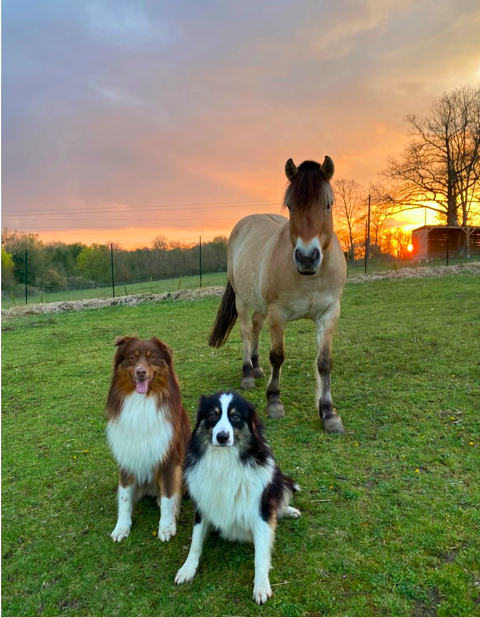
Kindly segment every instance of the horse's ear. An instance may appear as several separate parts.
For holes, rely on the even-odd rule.
[[[299,171],[291,158],[286,162],[285,167],[285,173],[287,177],[290,181],[292,181]]]
[[[329,180],[333,177],[334,173],[334,164],[332,159],[327,155],[325,158],[321,168],[321,171],[327,180]]]

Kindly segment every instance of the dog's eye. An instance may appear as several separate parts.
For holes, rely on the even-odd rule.
[[[209,420],[213,421],[214,420],[217,418],[217,412],[213,411],[211,411],[208,416]]]
[[[234,422],[236,422],[240,420],[240,416],[238,414],[234,414],[231,416],[231,420]]]

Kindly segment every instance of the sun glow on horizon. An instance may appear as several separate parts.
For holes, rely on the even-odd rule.
[[[96,244],[107,245],[112,243],[131,250],[142,247],[151,246],[156,237],[163,236],[170,242],[179,242],[189,245],[197,244],[201,235],[202,242],[208,242],[217,236],[229,236],[231,229],[216,229],[206,228],[199,230],[197,234],[193,234],[191,229],[183,231],[176,228],[142,228],[127,228],[111,230],[93,230],[85,229],[75,230],[35,232],[43,242],[48,243],[63,242],[68,244],[78,242],[88,245]]]
[[[205,243],[217,236],[224,236],[228,238],[234,226],[236,221],[253,212],[247,211],[240,214],[237,210],[238,217],[226,226],[222,225],[217,227],[212,225],[199,226],[194,230],[190,228],[185,229],[174,227],[128,227],[116,229],[90,229],[86,228],[48,231],[29,231],[25,233],[36,233],[44,243],[53,243],[58,242],[71,243],[80,242],[87,245],[96,244],[115,244],[130,250],[141,247],[150,246],[158,236],[163,236],[170,242],[179,242],[190,245],[198,243],[200,235]],[[413,229],[423,226],[426,222],[434,225],[434,213],[427,210],[426,216],[423,208],[394,215],[387,225],[389,229],[400,229],[406,233],[410,233]],[[25,231],[21,229],[17,231]]]

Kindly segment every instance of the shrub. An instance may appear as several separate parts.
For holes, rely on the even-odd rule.
[[[48,292],[52,292],[60,290],[66,288],[66,277],[62,274],[53,268],[48,268],[42,275],[37,282],[42,289]]]

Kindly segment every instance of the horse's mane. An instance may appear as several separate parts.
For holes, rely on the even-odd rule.
[[[314,161],[304,161],[298,168],[298,172],[288,186],[286,190],[283,205],[288,208],[303,211],[308,209],[322,201],[329,198],[329,183],[322,172],[320,164]]]

